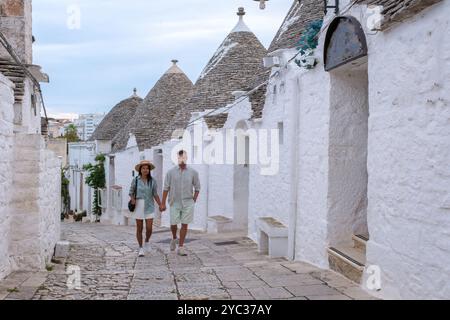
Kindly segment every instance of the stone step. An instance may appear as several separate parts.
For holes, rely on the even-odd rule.
[[[356,283],[360,284],[365,266],[366,260],[365,252],[362,249],[350,247],[329,247],[328,250],[328,257],[330,268],[331,269],[341,274],[345,277]]]
[[[208,217],[208,221],[207,228],[208,233],[221,233],[228,232],[233,230],[233,220],[224,216],[223,216],[217,215],[219,216],[212,216]]]
[[[362,235],[353,235],[352,238],[354,244],[354,248],[361,249],[365,254],[366,252],[366,246],[369,239],[368,236]]]

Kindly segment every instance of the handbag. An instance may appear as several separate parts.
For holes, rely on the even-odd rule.
[[[128,208],[130,212],[134,212],[136,208],[136,205],[131,202],[131,199],[128,203]],[[138,180],[136,176],[135,181],[134,197],[136,200],[137,194],[137,186]]]

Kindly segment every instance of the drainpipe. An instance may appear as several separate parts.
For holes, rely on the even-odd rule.
[[[291,177],[290,208],[289,222],[288,251],[288,260],[295,260],[296,242],[297,218],[298,213],[297,206],[298,182],[298,159],[299,149],[298,140],[300,129],[299,131],[300,120],[299,122],[300,111],[299,94],[300,88],[299,77],[295,78],[294,104],[292,110],[292,114],[293,124],[292,122],[293,134],[291,137],[291,163],[292,173]]]

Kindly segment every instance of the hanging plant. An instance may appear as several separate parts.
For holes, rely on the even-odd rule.
[[[97,222],[102,213],[102,209],[99,204],[100,194],[100,189],[104,189],[106,184],[104,164],[106,158],[103,154],[99,154],[95,159],[96,161],[95,165],[90,164],[84,165],[83,169],[89,172],[89,173],[85,180],[87,185],[94,189],[93,206],[93,212],[97,217]]]
[[[323,20],[316,20],[311,22],[310,22],[302,34],[298,43],[298,49],[300,53],[300,58],[295,60],[296,64],[300,67],[303,67],[307,69],[313,69],[317,64],[317,59],[313,56],[314,52],[314,49],[316,49],[318,44],[318,36],[323,24]]]

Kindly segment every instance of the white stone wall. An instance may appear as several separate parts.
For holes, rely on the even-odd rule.
[[[208,196],[209,200],[209,216],[217,215],[221,215],[234,220],[234,229],[238,229],[246,226],[236,225],[236,215],[234,199],[235,171],[235,165],[226,163],[225,165],[215,165],[210,167],[209,190]],[[227,137],[226,130],[235,130],[238,124],[251,117],[251,106],[248,99],[238,99],[238,103],[233,108],[229,109],[228,118],[221,132],[223,136]],[[223,146],[226,150],[226,141]],[[227,110],[229,107],[225,107]]]
[[[233,165],[218,165],[210,166],[208,174],[208,193],[206,194],[203,192],[201,196],[208,198],[208,216],[223,216],[232,219],[233,217]]]
[[[172,151],[182,148],[188,152],[188,164],[194,169],[198,171],[201,185],[201,191],[197,202],[195,206],[194,219],[193,223],[188,227],[193,230],[197,230],[206,231],[207,225],[207,214],[208,210],[207,206],[208,200],[208,166],[200,164],[194,164],[190,162],[193,161],[191,148],[185,145],[184,146],[180,145],[181,141],[175,140],[165,142],[161,147],[163,151],[163,159],[162,178],[164,180],[168,171],[179,164],[173,161],[172,160]],[[170,226],[170,206],[167,199],[167,211],[162,214],[161,225],[166,227]]]
[[[123,217],[129,218],[127,224],[133,225],[135,222],[130,213],[128,209],[129,191],[133,177],[137,174],[134,170],[135,165],[140,162],[141,154],[136,146],[129,148],[122,152],[115,154],[115,184],[122,187],[122,211]]]
[[[331,89],[330,96],[329,157],[328,224],[329,241],[332,246],[343,245],[352,246],[352,235],[367,235],[367,185],[368,181],[367,168],[368,120],[368,87],[367,70],[364,66],[357,70],[333,70],[330,74],[330,83]]]
[[[448,298],[450,294],[450,241],[448,231],[450,223],[449,209],[450,177],[448,171],[450,160],[450,117],[448,81],[450,77],[450,44],[445,36],[448,32],[450,3],[444,2],[434,6],[386,31],[375,34],[366,31],[369,53],[368,66],[369,100],[368,149],[368,224],[370,239],[367,248],[367,266],[379,266],[381,271],[382,290],[378,292],[370,292],[383,298]],[[336,183],[329,164],[334,162],[330,139],[337,139],[339,123],[334,123],[332,108],[336,103],[336,98],[332,93],[337,84],[330,79],[330,73],[324,72],[321,58],[324,36],[323,32],[316,53],[321,63],[314,69],[304,73],[299,77],[300,107],[298,146],[298,184],[296,244],[296,260],[306,261],[322,267],[328,267],[326,248],[340,236],[329,225],[332,221],[333,203],[329,198],[333,190],[330,181]],[[365,8],[356,6],[350,13],[359,19],[365,29]],[[344,128],[346,121],[344,117],[341,122]]]
[[[13,143],[13,121],[14,115],[13,106],[14,100],[13,83],[0,73],[0,154],[2,155],[0,158],[0,242],[0,280],[10,272],[11,268],[8,251],[9,247],[10,229],[10,217],[11,213],[9,209],[9,203],[11,198],[12,180]]]
[[[369,145],[368,160],[369,180],[368,195],[369,199],[368,218],[370,240],[367,250],[368,265],[379,265],[382,273],[382,289],[379,295],[386,298],[448,299],[450,294],[450,108],[450,42],[447,35],[450,31],[450,1],[443,1],[385,32],[372,36],[369,45],[369,84],[370,92]]]
[[[277,130],[279,122],[283,124],[283,140],[279,147],[279,159],[274,158],[272,161],[279,160],[278,170],[274,171],[274,174],[266,175],[261,173],[262,166],[259,164],[255,166],[250,166],[250,182],[249,213],[249,236],[256,241],[257,237],[256,222],[259,217],[271,217],[277,220],[287,227],[291,227],[289,218],[291,197],[291,179],[293,167],[291,142],[293,129],[293,109],[297,108],[296,101],[296,84],[295,77],[301,70],[295,66],[290,66],[286,69],[280,70],[280,75],[272,78],[268,86],[265,106],[263,112],[262,122],[253,127],[258,130]],[[258,154],[259,161],[261,163],[261,155],[262,154]],[[259,145],[258,147],[258,153],[262,150]],[[272,143],[270,138],[267,143]],[[272,145],[268,151],[271,152]],[[270,137],[272,133],[267,133]]]
[[[302,74],[299,80],[299,126],[297,139],[298,157],[297,208],[296,223],[295,259],[308,262],[323,268],[328,267],[327,250],[328,245],[327,236],[327,221],[328,171],[329,111],[329,74],[323,71],[323,65],[319,65],[314,69]],[[316,52],[321,52],[320,47]]]
[[[45,142],[41,134],[16,134],[14,141],[14,152],[12,200],[9,209],[11,213],[10,236],[9,250],[10,260],[14,270],[43,270],[52,257],[55,244],[60,236],[61,198],[61,162],[53,152],[45,149]]]
[[[89,216],[92,211],[92,189],[85,183],[86,173],[83,169],[83,166],[90,163],[94,165],[96,154],[96,147],[95,143],[81,142],[83,143],[69,143],[69,167],[70,174],[69,181],[70,209],[79,212],[86,211]]]
[[[60,238],[61,210],[61,161],[51,150],[42,150],[41,154],[40,165],[39,188],[39,201],[38,203],[40,219],[40,223],[39,227],[40,233],[40,245],[41,255],[46,263],[50,262],[53,255],[56,243]]]
[[[171,159],[171,155],[172,149],[180,142],[176,141],[166,141],[166,142],[161,145],[161,146],[163,153],[163,157],[162,164],[163,162],[162,170],[162,174],[163,180],[164,180],[167,173],[175,165]],[[162,214],[161,221],[161,225],[165,227],[170,227],[170,211],[169,202],[167,199],[167,210],[166,212]]]

